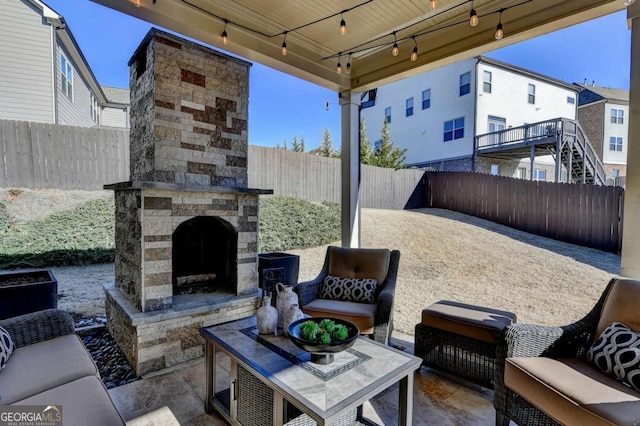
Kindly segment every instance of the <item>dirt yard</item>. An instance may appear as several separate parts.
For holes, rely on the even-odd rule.
[[[593,305],[611,277],[619,274],[620,256],[539,237],[518,231],[480,219],[445,210],[429,209],[401,211],[362,209],[362,247],[384,247],[401,250],[400,268],[396,296],[394,323],[396,330],[411,334],[423,308],[440,299],[449,299],[517,312],[519,322],[561,325],[581,318]],[[104,315],[104,294],[101,285],[113,282],[113,264],[52,268],[59,282],[60,307],[87,315]],[[59,210],[93,198],[112,196],[110,191],[50,191],[45,194],[26,190],[12,202],[8,202],[12,195],[6,190],[1,190],[0,202],[6,202],[9,214],[22,220],[32,220],[45,211]],[[326,250],[325,246],[295,251],[301,257],[300,280],[313,279],[321,268]]]

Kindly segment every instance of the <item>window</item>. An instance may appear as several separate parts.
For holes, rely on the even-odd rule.
[[[619,169],[612,169],[611,174],[612,177],[615,178],[619,177]]]
[[[457,118],[453,120],[447,121],[444,124],[444,141],[450,141],[456,139],[460,139],[464,137],[464,117],[460,117],[462,118]]]
[[[100,124],[100,112],[101,108],[97,99],[92,93],[91,95],[91,101],[90,112],[92,120],[97,124]]]
[[[568,96],[567,99],[567,103],[571,104],[575,104],[575,98],[572,96]]]
[[[431,93],[430,89],[429,89],[422,91],[422,110],[430,108],[430,103]]]
[[[528,103],[533,104],[535,104],[535,95],[536,89],[535,85],[531,84],[529,84],[528,87]]]
[[[561,171],[560,178],[559,182],[566,183],[567,179],[567,175],[566,171]]]
[[[524,167],[519,167],[517,170],[517,178],[520,179],[526,179],[526,168]]]
[[[491,167],[491,175],[499,176],[499,165],[495,164],[492,164]]]
[[[622,137],[610,137],[610,151],[622,151],[622,145],[623,141]]]
[[[71,65],[63,54],[61,54],[60,62],[61,68],[61,85],[60,89],[69,99],[73,100],[73,69]]]
[[[387,123],[391,123],[391,107],[387,107],[386,109],[385,107],[385,122]]]
[[[483,91],[487,93],[491,93],[492,91],[492,73],[488,71],[484,71],[483,74]]]
[[[413,107],[414,101],[413,97],[406,100],[406,117],[412,116],[413,114]]]
[[[460,82],[459,95],[462,96],[467,94],[470,93],[470,72],[460,75],[460,79],[459,77]]]
[[[546,170],[542,169],[534,169],[533,174],[533,180],[538,181],[545,181],[546,179]]]
[[[503,134],[499,133],[497,134],[494,132],[499,132],[506,129],[506,119],[498,117],[492,116],[490,115],[488,118],[488,134],[489,132],[488,139],[490,145],[498,144],[498,143],[502,142]]]
[[[611,123],[618,124],[623,124],[624,122],[624,111],[620,109],[611,109]]]

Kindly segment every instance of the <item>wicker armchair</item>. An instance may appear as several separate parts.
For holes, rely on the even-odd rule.
[[[312,314],[304,307],[317,300],[318,292],[327,275],[333,275],[352,278],[377,278],[378,286],[376,291],[372,330],[367,330],[359,325],[361,331],[380,343],[387,345],[392,331],[393,306],[400,254],[399,250],[343,248],[331,246],[327,250],[324,265],[318,276],[314,280],[300,283],[294,288],[299,298],[299,303],[303,312]],[[342,315],[339,309],[349,310],[348,302],[329,302],[338,310],[329,310],[326,314],[353,321],[348,312]],[[355,313],[366,304],[352,303]]]
[[[66,335],[75,333],[74,322],[72,318],[67,312],[56,309],[49,309],[0,320],[0,326],[6,329],[9,333],[13,342],[17,348],[33,344]]]
[[[600,333],[603,323],[609,323],[613,320],[619,320],[616,316],[626,317],[626,322],[636,325],[640,315],[630,312],[636,308],[617,309],[611,305],[620,301],[620,290],[616,290],[618,296],[611,296],[615,303],[608,299],[619,279],[612,279],[593,309],[582,319],[572,324],[558,327],[549,327],[527,324],[514,324],[503,330],[497,344],[495,373],[494,404],[496,412],[496,426],[507,426],[511,420],[520,425],[555,425],[560,424],[540,408],[535,406],[526,399],[505,385],[505,366],[507,358],[528,357],[542,357],[558,359],[574,359],[583,366],[586,353]],[[604,377],[614,383],[602,381],[612,390],[614,385],[618,385],[624,390],[616,390],[633,400],[638,398],[637,393],[631,389],[627,391],[625,386],[606,376]],[[624,404],[625,409],[630,417],[640,419],[640,399],[632,405]],[[640,289],[640,283],[629,280],[619,280],[625,282],[625,285]],[[597,409],[597,403],[590,406],[573,405],[587,411]],[[572,416],[570,421],[564,419],[559,421],[572,423],[581,422]],[[560,413],[560,417],[568,415],[555,407],[556,414]],[[629,294],[628,297],[637,300],[637,295]],[[606,414],[598,415],[606,420]],[[591,377],[597,377],[598,372]],[[614,420],[611,424],[618,423]]]

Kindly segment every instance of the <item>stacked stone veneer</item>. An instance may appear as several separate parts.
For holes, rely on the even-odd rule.
[[[207,185],[240,188],[247,188],[247,163],[248,141],[247,131],[249,76],[250,64],[204,47],[153,29],[147,36],[129,63],[131,92],[130,169],[132,181],[147,181],[164,182],[188,185]]]
[[[198,331],[203,327],[255,314],[258,300],[257,258],[258,250],[258,194],[271,192],[247,189],[247,133],[249,64],[175,36],[153,29],[145,38],[129,63],[131,95],[130,165],[131,181],[105,186],[116,191],[116,232],[115,285],[106,288],[107,327],[139,375],[202,356],[204,342]],[[231,224],[238,233],[237,256],[237,281],[231,289],[232,293],[174,296],[172,281],[172,235],[180,224],[197,216],[215,216]]]

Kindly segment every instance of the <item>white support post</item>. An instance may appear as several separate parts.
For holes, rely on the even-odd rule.
[[[359,197],[360,175],[359,117],[359,95],[350,91],[340,92],[341,120],[341,130],[342,198],[341,223],[342,247],[360,247],[360,214]]]
[[[627,168],[622,249],[621,264],[621,275],[640,280],[640,2],[636,2],[626,9],[632,32],[631,43],[630,97],[629,104],[629,125],[627,151]]]

